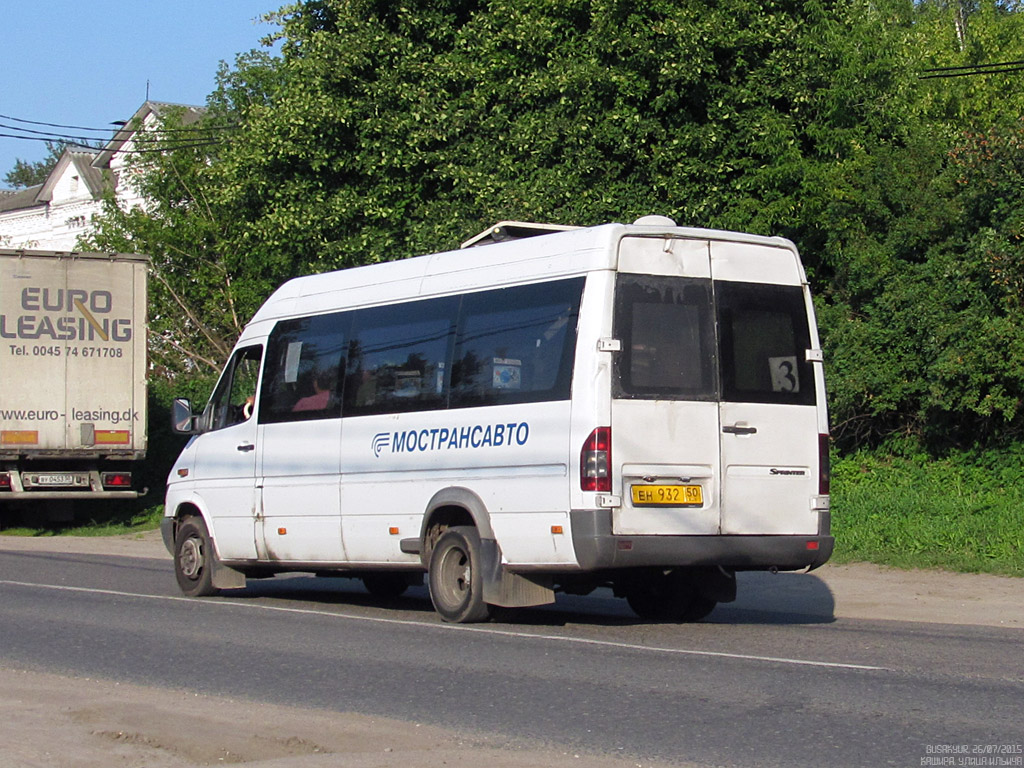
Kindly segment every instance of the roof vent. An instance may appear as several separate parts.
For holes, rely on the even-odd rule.
[[[464,249],[471,247],[484,245],[571,230],[580,228],[572,226],[511,221],[503,221],[498,223],[472,238],[462,243],[460,247]]]
[[[676,223],[674,220],[666,216],[656,215],[648,215],[639,218],[633,222],[634,225],[641,226],[675,227]]]

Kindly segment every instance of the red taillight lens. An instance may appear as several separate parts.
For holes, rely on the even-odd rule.
[[[830,495],[830,467],[829,434],[819,434],[819,495]]]
[[[131,473],[123,472],[124,473],[114,472],[106,472],[101,474],[101,481],[104,488],[131,488]]]
[[[611,427],[606,427],[595,428],[584,444],[581,453],[581,487],[583,491],[611,492],[612,488],[611,471]]]
[[[12,488],[12,483],[11,478],[9,473],[0,473],[0,491],[10,491]]]

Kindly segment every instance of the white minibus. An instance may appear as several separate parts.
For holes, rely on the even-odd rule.
[[[358,578],[373,596],[396,597],[426,574],[432,603],[446,622],[486,621],[494,608],[553,603],[556,592],[582,594],[608,586],[644,620],[695,621],[736,596],[735,571],[813,569],[828,560],[834,546],[830,531],[828,432],[822,359],[807,280],[795,246],[785,239],[680,227],[664,216],[647,216],[633,223],[576,228],[505,221],[452,251],[298,278],[281,285],[247,324],[204,411],[194,416],[187,400],[174,402],[175,430],[192,436],[170,473],[162,530],[183,593],[194,597],[245,586],[246,580],[292,571]]]

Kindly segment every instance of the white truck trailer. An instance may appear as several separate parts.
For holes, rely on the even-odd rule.
[[[127,499],[139,496],[131,469],[145,456],[147,443],[146,353],[147,257],[133,254],[70,253],[0,249],[0,516],[18,502],[33,502],[21,516],[64,516],[54,511],[71,507],[60,502],[91,498]]]

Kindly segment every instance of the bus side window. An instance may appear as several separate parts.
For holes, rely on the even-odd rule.
[[[344,400],[345,415],[362,415],[436,409],[443,409],[447,403],[447,377],[446,362],[449,358],[458,306],[458,298],[440,298],[354,311],[352,338],[349,345]]]
[[[207,417],[210,429],[216,430],[244,422],[252,417],[259,376],[260,362],[262,355],[262,346],[253,346],[237,350],[225,370],[207,408]]]
[[[341,414],[341,389],[344,377],[348,332],[351,321],[349,312],[280,321],[270,334],[260,409],[260,423],[336,418]]]
[[[583,281],[574,279],[491,291],[465,296],[452,372],[452,403],[453,407],[565,399],[569,397],[576,328]]]

